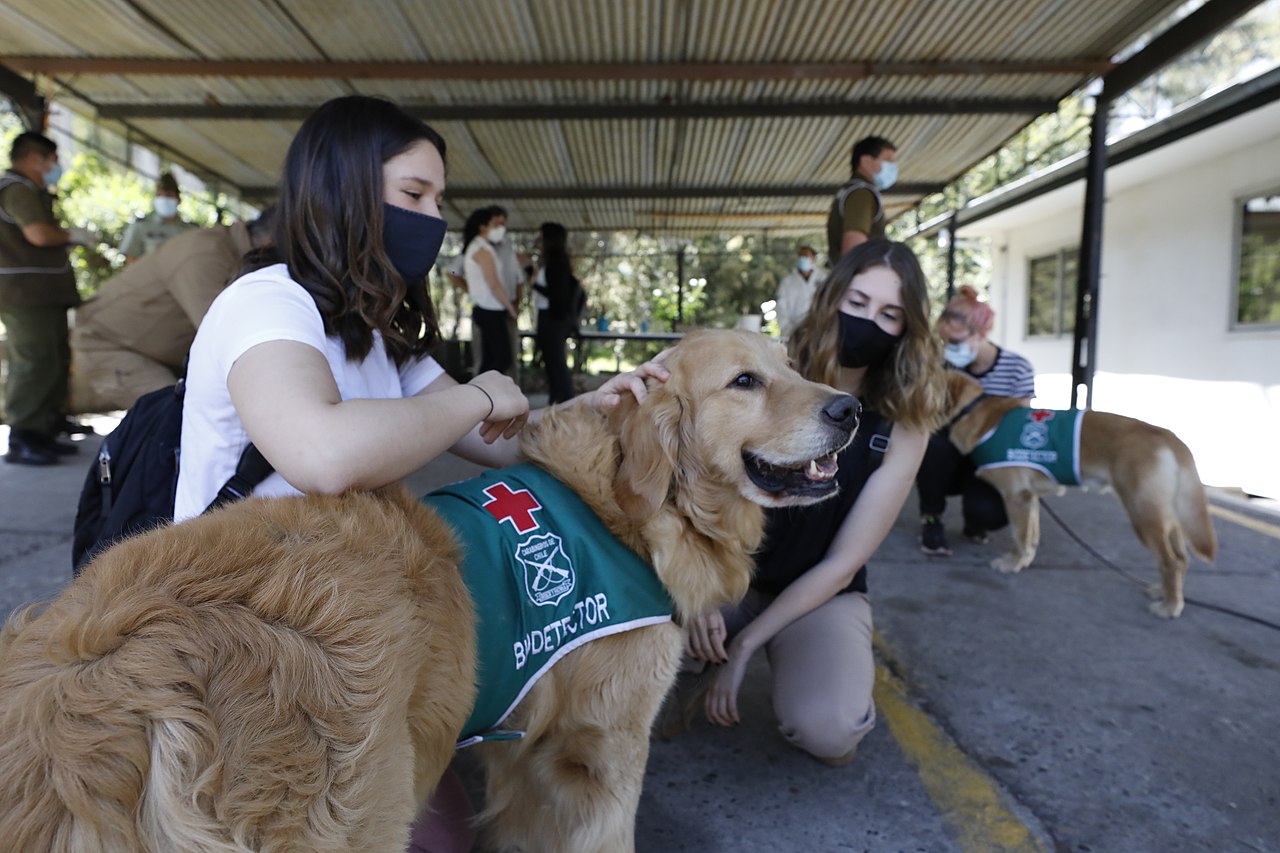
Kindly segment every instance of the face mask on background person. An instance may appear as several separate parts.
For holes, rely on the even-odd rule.
[[[63,170],[60,164],[54,163],[49,169],[45,170],[44,175],[45,185],[51,187],[56,186],[63,174]]]
[[[853,316],[842,312],[838,312],[839,327],[838,336],[838,359],[841,366],[848,368],[870,367],[877,364],[885,358],[900,338],[886,332],[872,320]]]
[[[388,258],[413,292],[415,287],[420,289],[428,272],[436,260],[446,232],[446,223],[443,219],[384,203],[383,244]]]
[[[177,214],[179,202],[178,199],[168,196],[159,196],[154,199],[153,204],[153,208],[156,213],[163,218],[171,218]]]
[[[500,225],[498,226],[493,226],[488,229],[487,238],[490,243],[495,245],[502,242],[505,236],[506,232],[505,226]]]
[[[807,273],[813,270],[814,266],[813,260],[807,256],[801,256],[797,262],[797,269],[802,273]]]
[[[898,174],[897,163],[892,161],[887,161],[882,163],[881,168],[875,177],[875,183],[880,190],[887,190],[896,182]]]
[[[944,349],[944,358],[948,363],[957,368],[964,369],[976,359],[977,351],[966,342],[946,343]]]

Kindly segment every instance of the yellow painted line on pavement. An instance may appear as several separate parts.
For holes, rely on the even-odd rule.
[[[1211,503],[1209,509],[1210,513],[1226,520],[1276,539],[1280,539],[1280,525],[1276,525]]]
[[[964,853],[1048,853],[1049,848],[1004,804],[1006,800],[995,781],[967,756],[920,710],[909,701],[905,683],[885,666],[878,664],[874,696],[876,706],[902,751],[914,766],[930,798],[952,830]],[[874,642],[883,659],[893,659],[878,630],[874,635]]]

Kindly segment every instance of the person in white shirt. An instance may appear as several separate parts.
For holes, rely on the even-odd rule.
[[[493,215],[488,241],[493,245],[498,261],[498,276],[517,312],[516,316],[507,318],[507,334],[513,355],[511,366],[506,372],[518,381],[521,349],[518,313],[524,299],[525,287],[530,277],[530,272],[525,270],[530,261],[525,253],[517,250],[516,241],[507,228],[508,213],[503,207],[496,205],[491,208]]]
[[[378,488],[401,480],[447,450],[480,464],[498,466],[517,462],[516,435],[526,422],[540,417],[509,377],[489,371],[460,386],[427,354],[440,338],[426,279],[446,232],[438,205],[445,187],[445,142],[434,130],[387,100],[351,95],[327,102],[304,122],[287,153],[280,186],[272,253],[258,269],[242,275],[215,299],[199,328],[191,352],[184,406],[175,520],[180,523],[203,512],[229,477],[245,447],[252,441],[276,472],[253,491],[267,497]],[[467,795],[452,774],[442,781],[416,832],[428,835],[442,823],[459,833],[469,832]],[[586,399],[600,409],[616,405],[625,392],[643,400],[645,376],[665,380],[667,372],[650,363],[634,373],[616,376]]]
[[[789,340],[794,330],[808,313],[815,292],[826,276],[816,269],[816,251],[808,245],[801,245],[798,250],[797,267],[780,282],[776,298],[776,312],[780,338],[784,341]]]
[[[492,369],[504,373],[511,369],[514,355],[507,323],[516,319],[517,307],[502,280],[502,271],[494,239],[504,235],[504,226],[498,224],[499,217],[495,208],[487,207],[475,211],[469,216],[464,228],[463,276],[472,305],[473,338],[478,333],[480,348],[479,374]]]

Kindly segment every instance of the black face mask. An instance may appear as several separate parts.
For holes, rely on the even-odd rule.
[[[436,260],[446,232],[446,221],[440,218],[404,209],[384,202],[383,244],[386,254],[411,291],[422,285],[427,274]]]
[[[838,359],[841,366],[848,368],[860,368],[874,366],[885,358],[900,338],[884,331],[872,320],[852,316],[843,312],[838,312],[839,323],[838,344]]]

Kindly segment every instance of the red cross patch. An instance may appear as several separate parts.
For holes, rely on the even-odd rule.
[[[513,492],[505,483],[500,482],[482,490],[490,499],[483,504],[483,508],[487,511],[500,523],[506,521],[510,522],[518,533],[523,534],[540,526],[531,513],[542,509],[541,505],[528,489],[522,489]]]
[[[1034,410],[1029,413],[1028,418],[1032,421],[1038,424],[1042,424],[1053,418],[1055,413],[1051,410]]]

